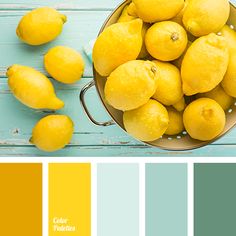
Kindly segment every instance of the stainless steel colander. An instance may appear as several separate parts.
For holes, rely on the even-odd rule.
[[[103,126],[118,125],[126,132],[124,127],[122,118],[123,112],[117,110],[110,106],[105,102],[104,93],[104,89],[106,78],[101,77],[93,67],[94,76],[94,80],[89,83],[81,90],[80,97],[81,103],[89,119],[96,125]],[[151,142],[144,142],[146,144],[166,150],[177,151],[191,150],[197,148],[205,146],[217,140],[222,137],[236,125],[236,101],[232,106],[226,113],[226,125],[224,130],[221,134],[213,140],[206,142],[195,140],[190,137],[185,131],[178,135],[172,136],[165,135],[159,139],[155,141]],[[107,122],[100,122],[96,121],[90,113],[86,105],[85,95],[88,90],[96,85],[96,89],[105,108],[112,118],[112,120]],[[105,22],[101,29],[99,34],[107,27],[117,22],[118,19],[121,14],[124,7],[130,3],[130,1],[125,1],[116,9],[115,9]],[[236,7],[231,3],[231,10],[229,19],[227,24],[234,29],[234,25],[236,28]]]

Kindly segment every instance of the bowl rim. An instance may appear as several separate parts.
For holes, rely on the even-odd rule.
[[[157,145],[154,145],[150,142],[148,142],[142,141],[134,137],[127,132],[116,120],[116,119],[106,106],[106,103],[99,91],[98,83],[97,82],[96,75],[97,73],[93,62],[92,67],[93,65],[93,80],[98,94],[103,106],[114,122],[120,129],[127,134],[132,138],[137,141],[146,145],[147,146],[154,148],[158,148],[162,150],[169,151],[189,151],[194,150],[205,147],[217,141],[223,137],[231,131],[236,127],[236,123],[232,126],[228,128],[215,138],[211,140],[207,141],[201,141],[197,144],[195,144],[191,147],[181,148],[172,148],[172,149]],[[107,26],[108,23],[116,12],[122,7],[124,7],[129,4],[133,0],[125,0],[117,6],[106,19],[101,28],[97,36],[99,36],[104,30]],[[233,7],[236,11],[236,6],[232,3],[229,1],[231,7]],[[195,139],[191,138],[192,139],[194,140]]]

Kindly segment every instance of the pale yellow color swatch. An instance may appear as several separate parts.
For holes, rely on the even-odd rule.
[[[42,164],[26,164],[4,163],[0,165],[0,236],[42,236]]]
[[[49,164],[49,236],[64,236],[68,235],[73,236],[91,236],[91,168],[90,164],[86,164],[70,163],[71,164],[63,163],[59,164],[55,163],[56,164]]]

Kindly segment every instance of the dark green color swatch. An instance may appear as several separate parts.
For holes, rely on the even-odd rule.
[[[194,171],[195,169],[194,179],[195,177],[194,195],[195,201],[194,205],[195,211],[195,232],[194,236],[236,236],[236,164],[195,164]]]

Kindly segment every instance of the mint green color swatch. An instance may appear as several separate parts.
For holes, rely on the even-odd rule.
[[[146,236],[187,236],[187,164],[146,164]]]
[[[195,164],[194,170],[195,170],[194,178],[195,185],[194,183],[195,215],[194,217],[195,221],[194,236],[236,236],[236,164]]]
[[[139,236],[139,164],[99,164],[97,170],[97,236]]]

